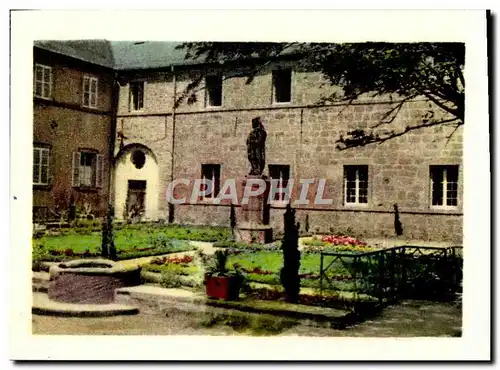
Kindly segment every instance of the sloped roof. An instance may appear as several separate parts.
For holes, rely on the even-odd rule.
[[[175,49],[181,42],[172,42],[150,41],[139,42],[121,41],[112,41],[111,44],[115,60],[114,68],[118,70],[126,70],[143,69],[167,67],[175,65],[180,65],[195,64],[196,62],[192,60],[185,60],[185,50]]]
[[[110,68],[114,68],[115,64],[111,44],[108,40],[69,40],[65,41],[55,40],[48,40],[46,41],[35,41],[33,46],[43,49],[71,57],[87,62],[98,65]]]
[[[35,41],[34,46],[43,49],[61,54],[94,64],[119,70],[126,70],[143,69],[167,67],[174,65],[184,65],[197,63],[192,60],[185,60],[185,51],[175,48],[181,42],[172,42],[150,41],[143,42],[131,41],[84,40],[49,40],[47,41]]]
[[[175,48],[182,42],[160,41],[119,41],[97,40],[51,40],[49,41],[35,41],[35,47],[44,49],[98,65],[122,71],[161,68],[180,65],[187,65],[202,64],[203,60],[184,59],[187,51]],[[291,48],[283,54],[292,54],[296,51]]]

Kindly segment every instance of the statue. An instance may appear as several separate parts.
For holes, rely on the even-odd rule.
[[[252,119],[252,130],[248,136],[247,141],[247,145],[248,159],[250,163],[251,167],[250,175],[262,175],[263,171],[265,167],[265,143],[267,134],[261,121],[260,117],[255,117],[257,118]]]

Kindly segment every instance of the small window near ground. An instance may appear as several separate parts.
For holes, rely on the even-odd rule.
[[[73,153],[73,179],[72,183],[74,187],[102,187],[103,181],[103,155],[92,152],[84,152],[77,152]]]
[[[431,206],[439,208],[441,207],[446,208],[450,207],[455,208],[458,204],[458,181],[459,165],[436,165],[434,166],[430,166],[431,192]]]
[[[276,70],[272,72],[273,86],[273,103],[287,103],[291,101],[291,78],[292,74],[291,69],[279,69],[281,70]]]
[[[83,79],[83,95],[82,106],[90,108],[97,108],[98,81],[98,78],[92,77],[85,75]]]
[[[216,198],[219,192],[220,186],[220,164],[202,164],[202,179],[211,181],[212,187],[212,191],[208,194],[202,198]],[[204,191],[208,189],[208,185],[202,183],[200,191]]]
[[[135,81],[137,82],[132,82],[130,85],[130,109],[133,111],[138,111],[143,109],[144,107],[144,81]]]
[[[211,75],[206,77],[206,106],[213,107],[218,107],[222,105],[222,75],[219,74],[215,75]]]
[[[273,180],[277,181],[277,190],[274,196],[274,201],[285,201],[286,197],[286,192],[284,189],[288,186],[288,182],[290,178],[290,165],[269,165],[269,176],[271,181]]]
[[[345,204],[368,204],[368,165],[349,165],[344,167],[345,198]]]
[[[34,96],[46,99],[50,99],[52,95],[52,67],[36,64],[35,68],[34,85]]]
[[[39,148],[35,147],[33,150],[33,172],[32,176],[34,185],[47,185],[49,182],[49,173],[50,151],[48,148]]]

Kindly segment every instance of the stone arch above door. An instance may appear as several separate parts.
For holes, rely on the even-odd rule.
[[[120,150],[114,161],[115,173],[115,212],[116,218],[122,220],[132,218],[139,220],[156,220],[158,216],[159,192],[159,171],[156,157],[152,150],[141,144],[129,144]]]

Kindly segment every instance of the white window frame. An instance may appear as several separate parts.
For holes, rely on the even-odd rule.
[[[458,209],[459,205],[459,174],[460,168],[458,165],[432,165],[429,167],[430,179],[430,198],[429,196],[430,203],[430,208],[435,209],[449,210]],[[443,205],[432,205],[433,196],[434,182],[431,171],[433,167],[439,167],[442,171],[443,176],[442,189],[442,197]],[[448,176],[448,167],[453,167],[456,166],[457,168],[457,198],[456,205],[448,205],[449,199],[447,194]]]
[[[39,98],[46,99],[52,99],[52,67],[40,64],[35,64],[34,79],[34,95]],[[42,69],[42,79],[40,80],[37,79],[37,71],[38,67]],[[41,95],[37,94],[37,84],[41,84]],[[44,88],[45,85],[48,85],[48,90],[49,92],[47,97],[44,94],[45,89]]]
[[[269,179],[272,180],[278,180],[278,184],[277,184],[280,191],[275,194],[278,196],[278,199],[271,199],[271,202],[277,204],[285,203],[286,199],[287,191],[283,190],[283,184],[284,178],[282,175],[284,171],[281,171],[287,167],[288,171],[287,187],[289,186],[289,182],[291,177],[291,172],[290,165],[274,164],[270,164],[269,166],[268,164],[269,175]],[[280,177],[278,178],[274,178],[272,177],[270,172],[272,167],[280,167],[281,170],[279,171]]]
[[[104,180],[104,156],[96,152],[83,150],[73,153],[72,176],[72,186],[79,188],[102,188]],[[91,176],[93,177],[91,185],[82,185],[81,180],[83,176],[83,166],[81,166],[81,158],[82,154],[90,154],[95,156],[95,161],[91,167]]]
[[[33,180],[33,185],[48,185],[50,180],[50,149],[48,148],[39,147],[35,147],[34,146],[33,151],[39,151],[39,162],[37,163],[33,163],[33,167],[38,166],[38,180]],[[42,164],[43,153],[46,153],[47,157],[46,172],[47,170],[47,181],[43,182],[41,178],[43,163]],[[33,173],[32,171],[32,179],[33,177]]]
[[[82,106],[84,107],[96,109],[98,105],[98,78],[90,76],[91,75],[85,75],[83,76],[82,95]],[[92,91],[92,82],[95,82],[95,92]],[[88,94],[88,104],[86,104],[85,99],[85,95]],[[88,91],[85,90],[86,81],[88,81]],[[94,95],[95,99],[94,104],[92,104],[92,98]]]
[[[146,84],[145,81],[133,81],[130,83],[129,90],[129,111],[134,112],[144,111],[145,101],[145,88]],[[138,83],[142,84],[142,105],[139,109],[135,109],[134,104],[134,95],[132,87],[134,84],[138,84]]]
[[[370,188],[369,190],[370,182],[369,184],[370,179],[369,166],[365,165],[344,165],[344,171],[343,175],[344,179],[344,206],[356,206],[365,207],[369,205],[369,196]],[[353,202],[348,201],[348,185],[347,172],[346,170],[350,167],[356,167],[355,190],[355,201]],[[364,166],[366,167],[367,175],[367,193],[366,202],[359,202],[360,198],[359,194],[360,188],[360,169]]]
[[[293,97],[293,79],[294,73],[292,68],[290,67],[284,67],[282,68],[274,69],[271,74],[272,92],[272,104],[277,105],[288,105],[292,103]],[[274,74],[282,71],[285,70],[290,70],[290,97],[289,101],[282,101],[284,102],[277,101],[276,84],[276,79]]]

